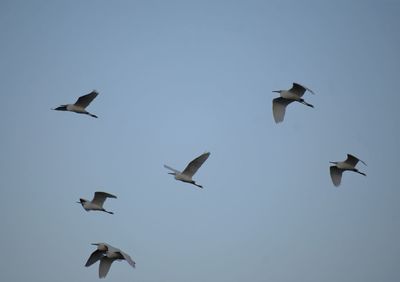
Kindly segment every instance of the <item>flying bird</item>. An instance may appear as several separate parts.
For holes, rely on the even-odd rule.
[[[201,155],[190,162],[183,171],[184,172],[181,172],[173,168],[166,165],[164,165],[164,167],[172,171],[172,172],[167,173],[175,176],[174,177],[174,178],[183,182],[189,183],[194,185],[200,188],[204,188],[200,185],[196,184],[196,183],[192,178],[193,176],[208,158],[210,154],[210,152],[206,152]]]
[[[365,162],[350,154],[347,154],[347,158],[345,161],[337,162],[329,162],[336,165],[330,166],[330,173],[332,181],[335,186],[339,186],[341,182],[342,174],[343,172],[347,170],[359,173],[360,174],[366,176],[366,174],[362,172],[361,172],[357,169],[355,167],[359,161],[366,165],[366,163]]]
[[[117,198],[117,197],[111,194],[104,192],[98,192],[95,192],[92,202],[82,198],[80,198],[80,201],[76,203],[81,204],[83,208],[87,211],[93,210],[96,211],[103,211],[110,214],[113,214],[113,212],[108,211],[103,208],[104,201],[108,198]]]
[[[117,248],[105,243],[92,243],[98,248],[91,254],[86,263],[85,266],[88,267],[100,260],[99,269],[99,278],[105,278],[112,264],[116,260],[126,260],[134,269],[136,264],[129,255]]]
[[[314,92],[310,89],[297,83],[293,83],[292,89],[286,90],[282,90],[272,91],[280,94],[280,97],[274,99],[272,104],[273,108],[273,114],[275,122],[278,123],[282,122],[284,119],[286,108],[288,105],[294,101],[296,101],[303,104],[313,108],[314,106],[306,102],[302,97],[307,90],[314,95]]]
[[[95,118],[97,118],[97,116],[86,111],[86,107],[88,107],[91,102],[97,97],[98,93],[98,92],[94,90],[91,92],[83,96],[79,97],[77,101],[73,104],[65,104],[53,109],[53,110],[64,111],[68,111],[77,113],[82,114],[86,114],[91,116]]]

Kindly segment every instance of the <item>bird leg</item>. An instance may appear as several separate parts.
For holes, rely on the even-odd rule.
[[[314,106],[313,105],[308,103],[303,100],[305,99],[301,99],[300,101],[299,99],[299,102],[307,106],[314,108]]]
[[[358,171],[360,170],[355,169],[354,171],[362,175],[366,176],[366,174],[365,173]]]
[[[200,188],[203,188],[203,186],[196,184],[193,180],[192,184]]]
[[[103,211],[110,214],[115,214],[113,212],[105,210],[106,209],[101,210]]]
[[[87,114],[95,118],[97,118],[99,117],[95,115],[88,112],[87,113]]]

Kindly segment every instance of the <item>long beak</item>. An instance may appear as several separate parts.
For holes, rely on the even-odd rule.
[[[337,164],[339,162],[335,162],[331,161],[329,163],[333,164]]]
[[[173,172],[168,172],[168,174],[175,175],[175,173]]]
[[[276,90],[274,91],[271,92],[280,93],[280,90]]]

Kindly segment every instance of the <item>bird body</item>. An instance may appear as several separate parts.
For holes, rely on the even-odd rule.
[[[79,97],[77,101],[73,104],[65,104],[53,109],[53,110],[64,111],[68,111],[77,113],[82,114],[86,114],[91,116],[97,118],[97,116],[86,111],[86,107],[97,97],[98,93],[97,91],[93,90],[93,91],[83,96]]]
[[[85,199],[80,198],[80,202],[85,210],[88,211],[92,210],[95,211],[106,211],[100,205],[93,203],[92,202]]]
[[[76,104],[68,104],[66,108],[68,110],[66,111],[76,112],[74,113],[88,114],[88,112],[83,107],[75,105]]]
[[[286,108],[288,105],[294,101],[301,103],[310,107],[314,107],[314,106],[306,102],[302,97],[306,91],[308,91],[313,94],[315,93],[310,89],[297,83],[293,83],[292,89],[286,90],[280,90],[272,91],[280,94],[280,97],[274,99],[272,104],[273,108],[273,113],[274,119],[276,123],[282,122],[284,119]]]
[[[97,211],[102,211],[106,212],[110,214],[113,214],[113,212],[108,211],[103,208],[103,204],[107,198],[117,198],[117,197],[111,194],[105,192],[101,192],[97,191],[99,192],[95,192],[95,194],[91,202],[85,199],[81,198],[79,202],[86,211],[92,211],[90,210]]]
[[[174,176],[175,179],[180,181],[192,184],[200,188],[203,188],[203,186],[196,184],[196,183],[192,178],[193,176],[202,165],[208,158],[210,154],[210,152],[206,152],[193,160],[189,163],[185,169],[181,172],[173,168],[166,165],[164,165],[164,167],[174,172],[168,173]]]
[[[347,154],[347,158],[345,161],[341,161],[329,162],[335,165],[331,166],[330,167],[330,173],[332,181],[335,186],[339,186],[341,183],[342,173],[347,170],[355,172],[360,174],[366,176],[366,174],[362,172],[361,172],[356,168],[355,167],[359,161],[366,165],[366,163],[365,162],[350,154]]]
[[[174,178],[177,180],[189,183],[192,183],[193,182],[192,177],[189,176],[181,173],[177,174],[176,175],[175,173]]]
[[[94,243],[91,245],[96,245],[97,249],[91,254],[86,263],[85,266],[88,267],[100,260],[99,269],[99,278],[105,278],[112,264],[116,260],[126,260],[134,269],[136,264],[129,255],[119,249],[112,246],[106,243]]]
[[[354,166],[350,164],[345,162],[346,161],[342,161],[340,162],[336,162],[335,164],[337,168],[344,170],[353,170],[354,168]],[[333,163],[335,162],[330,162]]]
[[[299,95],[288,90],[279,90],[281,91],[276,93],[280,93],[280,96],[285,99],[293,100],[297,101],[301,100],[301,96],[299,96]]]

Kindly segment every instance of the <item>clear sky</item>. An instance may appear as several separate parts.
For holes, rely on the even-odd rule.
[[[400,281],[400,232],[399,133],[400,19],[400,1],[392,1],[37,1],[1,0],[0,5],[0,130],[1,228],[0,281],[98,281],[98,265],[85,269],[84,264],[94,248],[90,243],[106,242],[127,252],[138,264],[134,270],[125,262],[115,262],[105,280],[112,281],[237,282],[242,281],[373,282]],[[289,106],[283,123],[275,124],[272,115],[273,90],[288,89],[295,80],[317,92],[303,96],[315,109],[294,102]],[[163,163],[182,170],[189,161],[205,151],[211,151],[210,157],[194,178],[204,189],[174,180],[163,167]],[[329,176],[329,161],[343,160],[348,152],[360,157],[369,166],[358,165],[368,176],[345,172],[340,188],[334,187]],[[101,93],[87,109],[100,118],[49,110],[61,104],[70,103],[94,89]],[[116,213],[86,212],[75,202],[81,197],[88,199],[98,190],[115,194],[119,198],[107,200],[104,207]]]

